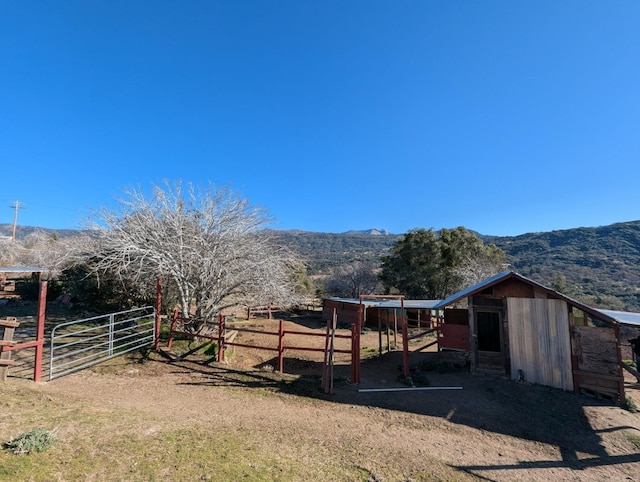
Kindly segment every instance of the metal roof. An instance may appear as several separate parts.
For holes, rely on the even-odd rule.
[[[365,307],[370,308],[372,307],[386,309],[400,308],[401,306],[400,300],[396,298],[397,299],[386,299],[388,300],[380,299],[363,299],[362,303]],[[440,300],[406,300],[405,298],[403,305],[405,309],[434,309],[435,305],[439,303]],[[352,298],[347,298],[332,297],[328,298],[324,298],[327,300],[358,305],[360,304],[360,299]]]
[[[451,304],[476,292],[481,291],[490,286],[498,282],[508,278],[517,273],[510,271],[504,271],[488,278],[480,282],[451,295],[434,306],[435,309],[443,308]]]
[[[513,271],[504,271],[482,281],[452,295],[435,305],[433,309],[440,309],[452,304],[461,299],[482,291],[487,288],[493,285],[510,278],[514,278],[539,288],[557,297],[587,313],[602,320],[615,323],[620,321],[603,310],[597,310],[567,296],[519,274]]]
[[[628,312],[609,310],[604,310],[598,309],[599,312],[614,319],[621,324],[636,326],[640,326],[640,313]]]
[[[0,272],[12,272],[16,273],[37,272],[43,272],[47,270],[44,268],[25,266],[0,266]]]
[[[408,300],[404,299],[403,305],[405,309],[433,309],[441,300]],[[400,300],[396,299],[392,300],[385,300],[381,302],[378,306],[380,308],[400,308],[401,306]]]
[[[509,278],[516,278],[552,293],[571,304],[594,316],[601,315],[607,320],[626,325],[640,327],[640,313],[598,309],[592,308],[586,305],[525,277],[513,271],[504,271],[466,288],[454,294],[443,300],[404,300],[404,309],[441,309],[473,294],[481,291],[497,283]],[[372,307],[383,308],[400,308],[400,299],[382,300],[365,300],[361,303],[368,308]],[[360,300],[355,298],[341,298],[336,297],[325,299],[352,304],[360,304]]]

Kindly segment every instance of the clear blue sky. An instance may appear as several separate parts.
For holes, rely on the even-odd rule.
[[[274,228],[333,232],[380,227],[399,234],[416,227],[451,228],[461,225],[485,234],[510,235],[640,219],[640,1],[410,1],[282,1],[81,1],[1,2],[0,7],[0,160],[3,174],[0,223],[12,223],[11,202],[20,200],[19,224],[57,228],[80,228],[91,208],[110,206],[126,187],[179,179],[200,184],[230,184],[254,204],[266,208],[275,219]]]

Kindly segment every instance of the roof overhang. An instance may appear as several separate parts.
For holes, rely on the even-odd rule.
[[[596,318],[612,323],[620,323],[617,319],[611,316],[604,310],[597,310],[528,278],[525,277],[513,271],[506,271],[497,274],[465,289],[453,294],[435,305],[434,309],[441,309],[465,298],[472,296],[506,280],[511,279],[516,279],[534,287],[568,303],[569,305],[574,306]]]

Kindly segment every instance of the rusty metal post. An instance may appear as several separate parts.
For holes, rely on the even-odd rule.
[[[45,326],[46,299],[47,295],[47,281],[41,281],[40,284],[38,304],[37,324],[36,331],[36,342],[38,342],[35,347],[34,376],[34,382],[41,382],[44,338]]]
[[[154,350],[158,351],[160,342],[161,320],[162,298],[162,281],[160,277],[157,278],[156,303],[156,313],[155,326],[154,337],[155,335],[154,344]]]

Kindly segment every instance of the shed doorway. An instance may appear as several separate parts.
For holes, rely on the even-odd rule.
[[[475,331],[477,337],[476,356],[476,371],[505,374],[504,358],[503,356],[502,313],[498,310],[490,311],[474,311]]]

